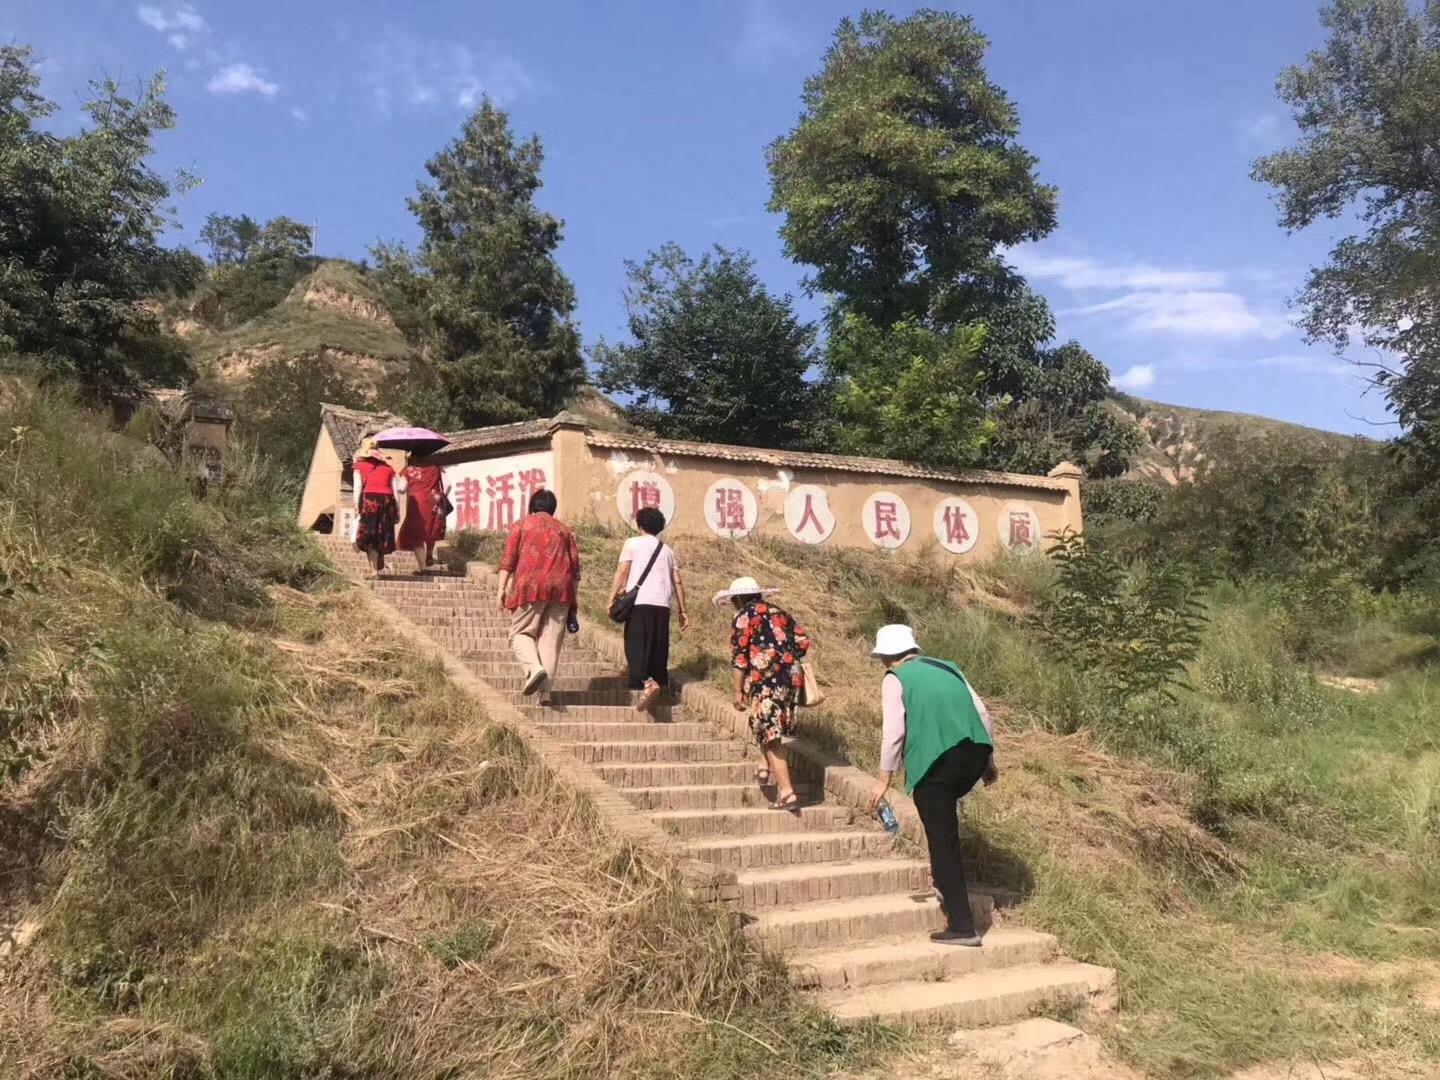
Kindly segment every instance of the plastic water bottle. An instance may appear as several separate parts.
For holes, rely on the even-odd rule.
[[[899,822],[887,801],[881,803],[877,813],[877,817],[885,831],[893,836],[899,830]]]

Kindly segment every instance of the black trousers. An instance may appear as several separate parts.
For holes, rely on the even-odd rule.
[[[668,664],[671,608],[651,605],[635,605],[625,625],[624,639],[628,670],[628,687],[633,690],[643,689],[647,679],[652,679],[661,686],[668,686]]]
[[[940,894],[948,929],[965,933],[974,933],[974,922],[964,876],[960,847],[958,801],[980,781],[990,762],[994,748],[967,740],[948,750],[938,758],[913,790],[912,797],[925,830],[934,885]]]

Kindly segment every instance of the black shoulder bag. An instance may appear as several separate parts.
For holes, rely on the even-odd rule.
[[[615,598],[610,605],[608,615],[614,622],[623,624],[627,621],[635,605],[640,588],[644,583],[655,563],[664,545],[657,540],[657,545],[635,586]]]

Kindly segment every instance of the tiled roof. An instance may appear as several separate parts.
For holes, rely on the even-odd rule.
[[[583,418],[570,413],[563,412],[554,417],[538,419],[503,425],[445,433],[450,442],[439,454],[444,454],[490,446],[534,441],[545,437],[561,426],[586,426]]]
[[[385,428],[405,424],[405,419],[388,413],[357,410],[321,402],[322,424],[329,433],[341,462],[351,461],[363,438]]]
[[[593,447],[640,451],[665,455],[700,457],[740,462],[765,464],[783,468],[797,468],[952,481],[974,484],[990,484],[1065,491],[1067,485],[1059,480],[1043,476],[983,470],[940,470],[898,460],[764,449],[732,445],[663,439],[634,434],[587,431],[586,442]]]

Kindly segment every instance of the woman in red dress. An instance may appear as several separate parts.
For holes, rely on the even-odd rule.
[[[384,556],[396,550],[395,527],[398,516],[396,495],[405,491],[405,480],[397,476],[376,445],[372,437],[363,441],[354,461],[354,489],[357,518],[355,548],[367,554],[371,569],[369,577],[374,578],[384,571]]]
[[[446,536],[446,513],[441,500],[448,501],[449,490],[442,468],[427,458],[412,459],[403,474],[408,486],[407,508],[399,533],[398,546],[412,552],[416,560],[418,574],[434,565],[434,546]]]

